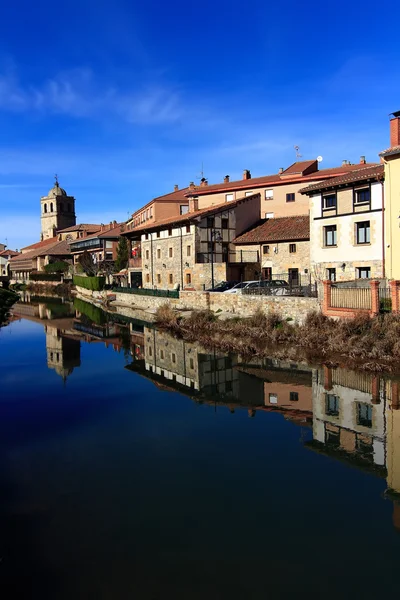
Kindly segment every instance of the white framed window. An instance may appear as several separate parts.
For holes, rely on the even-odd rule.
[[[265,199],[272,199],[273,197],[273,189],[269,189],[265,190]]]
[[[274,218],[274,213],[272,212],[266,212],[265,214],[265,218],[267,219]]]
[[[230,193],[225,195],[225,201],[228,202],[233,201],[234,197],[234,194],[232,193]]]
[[[252,191],[246,191],[245,194],[246,197],[249,196],[253,195],[254,192]]]
[[[278,395],[275,393],[269,393],[269,403],[272,404],[277,404],[278,402]]]

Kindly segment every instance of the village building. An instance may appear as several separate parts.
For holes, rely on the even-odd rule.
[[[309,204],[308,199],[299,193],[300,189],[308,184],[319,182],[337,176],[347,174],[359,169],[362,165],[369,166],[364,156],[360,156],[360,164],[351,164],[346,159],[340,167],[319,169],[321,158],[296,162],[285,169],[281,168],[278,173],[261,177],[253,178],[249,170],[244,170],[242,180],[230,181],[228,174],[222,183],[213,184],[209,185],[204,177],[198,187],[192,182],[189,186],[189,190],[186,194],[188,198],[198,199],[199,209],[225,202],[232,202],[243,196],[250,196],[256,193],[260,193],[260,213],[262,218],[292,216],[309,213]]]
[[[65,240],[69,242],[78,239],[95,234],[101,229],[102,225],[100,224],[76,224],[67,228],[57,231],[57,236],[60,241]]]
[[[10,262],[11,258],[19,255],[19,252],[10,249],[6,249],[6,245],[0,244],[0,277],[10,277]]]
[[[385,253],[384,246],[383,220],[384,198],[384,165],[367,166],[346,174],[303,188],[300,193],[310,198],[310,246],[311,272],[314,279],[320,281],[327,279],[334,281],[342,281],[358,279],[381,278],[385,277],[384,258]]]
[[[199,290],[211,288],[219,281],[234,280],[255,276],[257,271],[257,252],[246,251],[245,255],[238,255],[233,242],[235,238],[260,220],[260,197],[258,193],[248,197],[244,197],[233,202],[199,210],[197,201],[191,198],[188,213],[143,226],[124,232],[134,249],[140,241],[141,264],[136,267],[142,274],[141,286],[150,289],[172,289],[183,288]]]
[[[186,214],[189,209],[189,201],[186,195],[190,188],[184,188],[180,189],[176,184],[173,192],[154,198],[141,208],[136,211],[126,223],[127,230],[133,229],[148,224],[152,224],[162,220]]]
[[[118,224],[115,220],[108,225],[101,225],[99,230],[95,233],[88,235],[82,231],[83,235],[70,242],[70,250],[73,257],[74,264],[79,263],[79,257],[86,251],[92,255],[94,263],[98,264],[106,262],[113,264],[117,256],[117,247],[119,238],[123,229],[124,231],[124,224]]]
[[[50,263],[58,261],[72,262],[71,255],[68,242],[64,240],[59,242],[58,236],[46,239],[21,249],[21,253],[14,257],[9,262],[12,281],[23,283],[29,281],[31,273],[44,272],[44,267]]]
[[[293,216],[268,219],[234,239],[238,260],[244,252],[245,257],[249,251],[257,254],[258,260],[258,269],[263,279],[282,279],[287,280],[296,285],[310,282],[310,221],[308,215]]]
[[[386,276],[390,279],[400,280],[400,260],[399,262],[400,250],[399,221],[400,215],[400,111],[393,113],[390,123],[390,147],[379,154],[384,164],[385,180],[385,266]]]

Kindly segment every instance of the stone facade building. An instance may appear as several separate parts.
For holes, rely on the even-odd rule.
[[[187,213],[189,209],[189,201],[186,195],[190,188],[184,188],[180,190],[176,184],[174,191],[170,193],[154,198],[142,207],[133,213],[131,217],[126,224],[126,228],[129,230],[148,224],[152,224],[167,218],[179,216]]]
[[[249,197],[245,197],[232,203],[198,210],[197,201],[191,199],[189,213],[140,227],[124,233],[130,240],[133,247],[139,242],[141,247],[141,260],[142,284],[144,288],[173,289],[177,287],[200,290],[209,288],[220,281],[232,279],[237,280],[244,276],[249,264],[257,264],[257,253],[247,251],[239,263],[233,239],[260,220],[260,198],[258,193]]]
[[[234,240],[238,261],[242,253],[250,251],[256,252],[259,258],[259,270],[263,279],[288,279],[297,284],[301,279],[308,282],[310,277],[310,244],[309,215],[294,216],[269,219],[238,237]]]
[[[330,279],[334,281],[340,281],[370,278],[381,278],[385,276],[384,265],[384,243],[383,220],[384,196],[384,165],[361,168],[354,172],[303,188],[301,193],[310,197],[310,220],[311,268],[313,276],[318,280]]]
[[[75,198],[68,195],[66,191],[60,187],[57,178],[54,187],[49,191],[48,195],[41,198],[41,238],[42,240],[54,237],[59,230],[76,225],[75,206]]]

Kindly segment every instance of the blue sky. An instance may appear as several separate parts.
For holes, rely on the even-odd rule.
[[[112,219],[122,220],[153,197],[171,191],[176,182],[181,188],[200,177],[201,164],[210,183],[219,182],[227,174],[236,179],[246,167],[256,176],[275,172],[295,161],[294,145],[298,145],[304,158],[324,157],[321,168],[340,164],[344,158],[356,163],[364,153],[369,161],[376,160],[378,152],[389,145],[388,113],[400,109],[400,51],[395,33],[396,5],[391,1],[382,6],[367,0],[361,5],[327,1],[316,3],[250,1],[244,4],[235,0],[194,3],[180,1],[72,0],[57,4],[43,0],[38,3],[24,1],[3,4],[0,31],[0,242],[7,238],[9,247],[17,248],[37,240],[40,232],[39,200],[52,186],[54,173],[58,173],[60,184],[75,196],[78,222],[106,222]]]

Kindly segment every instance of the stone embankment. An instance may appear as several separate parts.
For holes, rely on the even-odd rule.
[[[154,313],[161,306],[168,303],[177,310],[210,310],[214,312],[231,314],[235,316],[247,317],[251,316],[261,309],[264,313],[277,312],[285,319],[291,319],[301,325],[304,321],[307,314],[311,312],[320,311],[320,304],[317,298],[313,298],[282,296],[277,297],[269,296],[250,296],[212,292],[181,291],[179,299],[148,296],[128,293],[103,291],[99,292],[89,290],[77,286],[77,293],[82,299],[120,308],[128,307]]]

